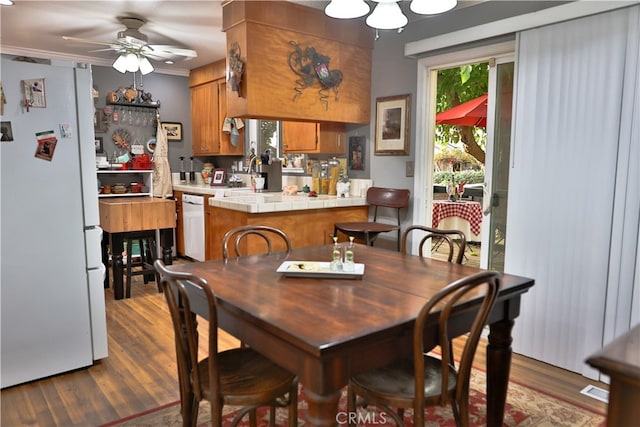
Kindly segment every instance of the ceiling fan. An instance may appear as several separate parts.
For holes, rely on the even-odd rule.
[[[160,61],[170,60],[181,56],[188,60],[197,57],[197,53],[193,50],[170,45],[157,45],[149,44],[147,35],[141,32],[140,28],[145,24],[146,20],[136,17],[117,17],[118,21],[125,26],[125,29],[117,33],[117,39],[112,42],[92,40],[69,36],[63,36],[64,40],[106,46],[106,48],[89,51],[92,52],[107,51],[112,50],[120,54],[114,63],[114,68],[121,72],[130,71],[134,72],[139,69],[145,74],[154,70],[147,58]],[[129,63],[125,64],[128,59]]]

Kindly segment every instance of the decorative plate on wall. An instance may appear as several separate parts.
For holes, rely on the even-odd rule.
[[[154,153],[156,146],[156,138],[152,138],[147,141],[146,146],[147,150],[151,153]]]

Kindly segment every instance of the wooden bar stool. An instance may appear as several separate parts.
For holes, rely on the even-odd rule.
[[[131,294],[131,277],[138,275],[144,275],[144,282],[145,284],[155,279],[159,293],[162,290],[158,274],[154,267],[153,263],[157,259],[156,248],[155,230],[146,230],[126,233],[125,238],[127,257],[126,267],[123,272],[126,277],[126,283],[125,298],[130,298]],[[133,249],[134,242],[138,244],[140,254],[138,260],[134,260]]]
[[[364,241],[368,245],[372,246],[380,233],[393,231],[397,231],[397,250],[400,251],[401,235],[401,220],[400,213],[402,209],[408,207],[410,196],[410,191],[406,189],[398,189],[375,187],[370,187],[367,192],[367,201],[369,205],[373,207],[373,221],[359,222],[348,222],[336,223],[334,226],[334,236],[340,232]],[[378,207],[389,208],[395,210],[396,214],[396,224],[390,224],[378,221]]]

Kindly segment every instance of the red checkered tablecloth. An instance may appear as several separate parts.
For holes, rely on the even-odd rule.
[[[435,200],[433,201],[432,216],[432,227],[437,228],[440,221],[445,218],[455,216],[465,219],[470,223],[472,233],[479,235],[483,216],[481,204],[478,202],[467,201],[455,202]]]

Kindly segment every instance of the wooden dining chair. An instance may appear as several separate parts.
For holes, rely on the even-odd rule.
[[[418,245],[419,256],[424,256],[424,246],[431,240],[436,240],[429,249],[429,253],[432,247],[437,247],[446,242],[449,249],[447,262],[452,262],[456,247],[458,247],[458,251],[456,256],[455,263],[462,264],[466,247],[466,237],[462,231],[456,230],[445,230],[419,225],[412,225],[405,230],[402,236],[401,253],[407,253],[407,246],[409,235],[421,235],[422,237]]]
[[[224,235],[222,244],[223,246],[223,259],[230,259],[229,243],[233,242],[233,249],[236,257],[253,254],[262,249],[265,255],[270,255],[277,251],[286,250],[286,257],[290,254],[292,247],[289,237],[281,230],[274,227],[262,225],[248,225],[236,227],[230,230]],[[256,243],[255,239],[249,242],[249,236],[257,236],[261,238],[258,241],[262,240],[264,244]],[[266,244],[266,253],[264,251]]]
[[[469,423],[469,385],[473,359],[478,345],[482,330],[495,303],[501,283],[501,272],[485,271],[479,273],[459,279],[440,290],[420,310],[414,325],[412,358],[405,359],[351,378],[349,383],[347,401],[350,420],[358,418],[352,415],[356,410],[357,397],[368,405],[375,405],[395,420],[399,427],[404,425],[401,415],[392,408],[413,408],[413,426],[424,426],[424,411],[426,406],[430,406],[451,404],[457,426],[467,427]],[[449,332],[448,325],[453,314],[459,310],[465,310],[465,300],[482,298],[462,352],[460,363],[457,369],[451,364],[449,347],[453,337]],[[438,344],[440,348],[439,357],[430,352],[434,349],[425,347],[424,340],[426,323],[435,316],[438,320]]]
[[[372,246],[379,235],[384,232],[397,231],[397,250],[400,251],[401,226],[401,210],[408,206],[410,197],[410,191],[406,189],[399,189],[376,187],[370,187],[367,191],[367,203],[373,207],[373,221],[355,222],[339,222],[334,224],[334,236],[340,232],[364,241],[367,245]],[[378,207],[395,209],[396,213],[396,224],[383,223],[378,221]]]
[[[209,401],[211,408],[211,426],[222,427],[222,410],[224,405],[242,406],[232,421],[232,426],[236,426],[240,420],[249,414],[251,426],[256,426],[256,407],[270,406],[270,426],[275,425],[275,406],[289,406],[289,421],[291,425],[297,425],[297,404],[298,382],[297,377],[267,359],[252,349],[245,347],[218,352],[218,337],[217,304],[214,292],[203,278],[184,272],[175,272],[168,269],[161,260],[156,260],[154,264],[160,276],[164,294],[169,308],[174,330],[181,401],[181,410],[184,426],[196,426],[199,403],[203,400]],[[208,353],[200,360],[198,352],[198,334],[196,316],[191,310],[193,292],[208,305]]]

